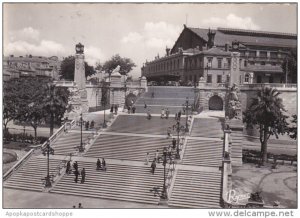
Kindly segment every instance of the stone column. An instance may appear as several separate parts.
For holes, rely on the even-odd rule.
[[[83,53],[81,54],[76,54],[75,57],[75,65],[74,80],[76,84],[78,89],[81,90],[85,89],[86,87],[85,70],[84,58],[84,54]]]

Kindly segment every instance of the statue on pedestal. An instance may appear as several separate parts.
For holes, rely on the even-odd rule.
[[[234,83],[232,87],[230,88],[230,92],[228,98],[228,115],[229,119],[233,119],[233,118],[237,119],[241,119],[240,114],[241,116],[241,103],[239,99],[237,94],[238,90],[238,88],[236,84]]]

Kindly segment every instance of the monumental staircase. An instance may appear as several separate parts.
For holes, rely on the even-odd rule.
[[[153,116],[149,121],[144,114],[122,114],[116,115],[114,120],[107,129],[83,131],[83,141],[89,144],[83,153],[77,152],[76,147],[80,142],[80,133],[78,125],[73,125],[71,129],[60,133],[51,144],[55,151],[50,160],[50,174],[56,174],[52,189],[47,190],[51,193],[115,200],[119,200],[151,204],[160,204],[160,197],[163,185],[163,169],[162,162],[158,163],[154,176],[150,171],[150,164],[146,165],[145,161],[147,151],[150,155],[150,162],[154,158],[155,151],[159,149],[159,156],[162,156],[163,148],[171,146],[172,140],[167,134],[167,129],[176,123],[174,116],[167,119],[162,119],[158,116]],[[168,163],[166,168],[167,186],[169,199],[166,203],[170,207],[197,208],[220,208],[221,172],[219,168],[222,162],[222,134],[223,127],[222,120],[215,118],[194,118],[191,126],[192,130],[184,136],[184,140],[180,147],[181,159]],[[11,175],[4,183],[4,188],[16,188],[25,190],[40,191],[44,190],[42,180],[46,175],[46,158],[39,155],[32,156],[15,171]],[[181,109],[186,97],[192,98],[194,94],[192,88],[173,87],[169,88],[152,87],[137,100],[136,104],[148,98],[161,109],[161,103],[170,106],[178,105]],[[71,158],[70,153],[72,153],[72,163],[76,160],[79,164],[79,169],[86,168],[86,179],[85,183],[80,183],[80,175],[78,184],[74,182],[74,174],[65,174],[65,162]],[[96,170],[96,164],[97,158],[105,158],[107,163],[107,171]],[[101,122],[102,117],[95,115],[93,118],[95,122]],[[155,97],[151,99],[151,91],[155,92]],[[185,118],[180,121],[185,125]],[[172,150],[173,159],[176,151]],[[165,98],[163,101],[154,98]],[[172,136],[176,136],[174,131]]]
[[[148,87],[148,91],[141,95],[135,103],[136,111],[138,113],[145,113],[149,108],[152,114],[160,114],[163,108],[169,110],[170,114],[174,114],[179,112],[179,111],[183,112],[182,106],[186,101],[188,97],[189,104],[193,104],[195,95],[194,88],[188,87],[168,87],[156,86],[154,87]],[[145,103],[148,106],[145,109]],[[153,92],[154,96],[151,96]],[[189,110],[189,115],[191,112]]]

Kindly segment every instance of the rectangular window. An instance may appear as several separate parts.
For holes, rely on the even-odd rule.
[[[269,79],[269,83],[273,83],[274,81],[273,80],[273,76],[270,76]]]
[[[207,68],[212,68],[212,58],[208,58]]]
[[[218,68],[222,68],[222,59],[220,58],[218,58]]]
[[[231,66],[231,58],[228,58],[227,60],[228,68],[232,67]]]
[[[247,67],[247,61],[245,59],[244,63],[244,67]]]
[[[262,81],[262,80],[261,76],[257,76],[257,83],[261,83]]]
[[[217,75],[217,83],[222,83],[222,75]]]
[[[212,75],[207,75],[207,83],[212,83]]]

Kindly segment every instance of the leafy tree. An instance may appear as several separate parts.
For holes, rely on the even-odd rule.
[[[291,49],[291,50],[287,56],[284,60],[281,67],[282,67],[284,73],[286,74],[286,68],[288,72],[288,76],[291,83],[297,83],[297,49],[295,48],[293,49]]]
[[[74,80],[75,64],[75,57],[73,56],[69,56],[62,61],[61,65],[61,69],[60,73],[61,77],[62,78],[66,80]],[[93,66],[88,65],[87,61],[86,63],[85,61],[85,75],[86,79],[87,77],[92,75],[96,73],[96,72]]]
[[[3,121],[4,133],[6,133],[8,132],[7,125],[9,122],[13,120],[18,118],[19,114],[19,104],[18,100],[20,100],[18,97],[19,92],[18,87],[18,80],[16,79],[12,79],[2,84],[4,85],[3,90]]]
[[[293,126],[291,127],[289,127],[289,136],[293,139],[297,140],[297,115],[293,115],[292,118],[293,116],[293,120],[291,121],[293,124]]]
[[[102,71],[103,70],[110,75],[111,75],[112,72],[119,64],[120,68],[120,73],[121,75],[125,75],[129,73],[132,69],[133,67],[137,67],[136,66],[131,59],[127,58],[123,58],[118,54],[113,56],[112,57],[112,58],[104,63],[102,67]]]
[[[18,115],[17,120],[29,124],[33,127],[35,140],[37,136],[37,129],[39,125],[45,122],[45,118],[46,114],[44,110],[42,102],[44,97],[43,94],[43,84],[49,80],[33,77],[28,78],[19,78],[17,86],[19,91],[16,97],[18,104],[17,109],[18,107]]]
[[[47,115],[50,122],[50,137],[53,133],[55,123],[59,125],[61,124],[61,120],[63,119],[64,114],[67,109],[68,105],[68,100],[70,93],[66,87],[56,87],[54,84],[48,83],[44,85],[44,91],[43,108]]]
[[[279,134],[283,134],[287,132],[287,116],[283,114],[285,110],[282,103],[282,99],[278,97],[280,93],[275,89],[267,87],[263,87],[257,94],[257,97],[253,98],[250,107],[245,111],[244,116],[244,122],[250,127],[257,125],[260,133],[261,151],[262,164],[265,164],[267,160],[267,146],[268,140],[271,135],[275,135],[277,139]]]

